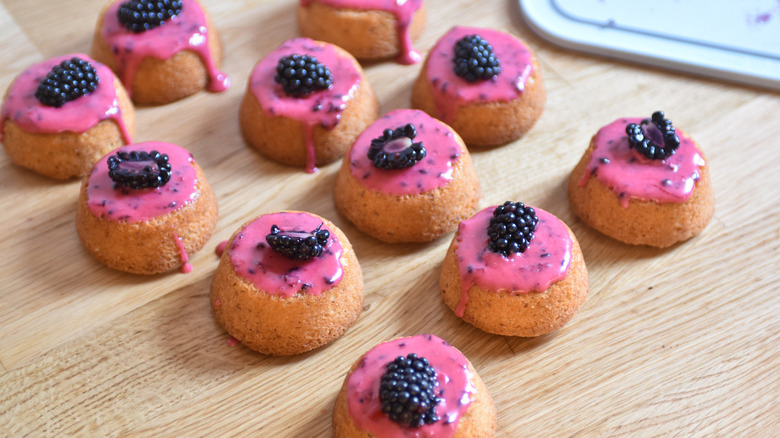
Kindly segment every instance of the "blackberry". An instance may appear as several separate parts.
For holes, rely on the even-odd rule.
[[[385,129],[382,135],[372,140],[367,154],[368,158],[372,160],[375,167],[386,169],[401,169],[410,167],[425,158],[427,152],[422,142],[412,142],[417,134],[416,130],[413,124],[407,124],[394,129]]]
[[[165,21],[181,13],[182,7],[182,2],[178,0],[130,0],[121,4],[118,13],[118,18],[121,24],[127,29],[136,33],[140,33],[157,27],[163,25]]]
[[[400,356],[387,364],[385,373],[381,376],[379,396],[383,412],[393,421],[405,427],[415,428],[434,423],[440,419],[435,410],[441,399],[435,395],[435,389],[438,385],[436,370],[431,366],[426,358],[410,353],[406,357]]]
[[[318,61],[317,58],[309,55],[302,55],[294,54],[280,59],[276,68],[275,82],[279,83],[287,95],[298,98],[307,96],[316,91],[328,89],[332,86],[333,81],[331,73],[329,69]]]
[[[266,237],[267,242],[273,250],[291,259],[303,261],[309,260],[314,257],[320,257],[323,253],[323,248],[326,244],[330,235],[329,231],[321,229],[322,223],[316,229],[310,232],[296,231],[283,231],[276,225],[272,225],[270,232]]]
[[[159,187],[164,185],[170,180],[171,174],[171,165],[168,161],[168,156],[157,151],[153,150],[149,152],[143,151],[120,151],[108,158],[109,177],[115,182],[117,186],[122,186],[133,189],[139,189]]]
[[[71,60],[66,60],[55,66],[51,70],[39,84],[34,95],[41,104],[58,108],[66,103],[97,90],[99,79],[97,72],[90,63],[74,56]]]
[[[478,35],[469,35],[460,39],[454,46],[454,73],[470,82],[474,82],[493,78],[493,77],[501,73],[500,60],[494,55],[492,46],[483,38]]]
[[[674,154],[680,145],[680,141],[670,120],[666,119],[662,111],[657,111],[652,114],[651,118],[642,120],[640,124],[629,123],[626,127],[626,132],[628,135],[629,146],[637,150],[649,159],[662,160]]]
[[[522,203],[508,201],[494,209],[488,230],[489,241],[488,249],[493,252],[498,253],[506,257],[513,253],[521,253],[525,251],[533,238],[538,219],[533,208]]]

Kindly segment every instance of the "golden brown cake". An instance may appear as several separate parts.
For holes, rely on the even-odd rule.
[[[446,125],[420,111],[402,109],[393,111],[380,118],[360,135],[342,163],[334,188],[334,200],[339,211],[365,233],[386,242],[422,242],[434,240],[455,229],[458,223],[474,214],[478,206],[480,195],[479,182],[468,151],[459,136]]]
[[[306,37],[334,44],[346,50],[359,59],[373,60],[394,57],[402,64],[414,64],[422,58],[412,46],[412,41],[417,39],[422,33],[426,17],[426,10],[422,0],[411,0],[400,2],[393,0],[300,0],[297,12],[298,24],[302,34]]]
[[[110,151],[130,142],[134,126],[134,109],[124,89],[109,68],[82,54],[70,54],[49,59],[28,68],[17,77],[6,92],[1,110],[2,130],[1,140],[8,156],[16,164],[48,177],[56,179],[66,179],[86,175],[97,160]],[[64,84],[70,88],[70,92],[63,91]]]
[[[377,345],[357,360],[348,373],[337,397],[333,413],[333,429],[335,438],[376,438],[406,436],[427,436],[465,438],[493,437],[496,424],[496,410],[487,389],[474,368],[463,354],[445,341],[433,335],[427,334],[397,339]],[[407,398],[402,394],[407,391],[411,392]],[[407,401],[416,398],[419,402]],[[421,389],[415,390],[414,385]]]
[[[588,292],[588,274],[577,239],[566,225],[550,213],[518,203],[508,202],[500,206],[486,208],[470,219],[461,223],[444,260],[440,276],[440,285],[445,303],[462,319],[487,332],[501,335],[531,337],[548,334],[564,326],[574,315],[586,299]]]
[[[246,143],[271,159],[280,163],[305,167],[308,172],[316,172],[316,167],[332,162],[343,156],[360,132],[378,117],[378,101],[360,66],[354,58],[343,50],[333,45],[304,38],[298,38],[287,41],[263,58],[253,69],[240,110],[241,129]]]
[[[338,338],[355,322],[362,310],[363,298],[363,283],[361,270],[353,250],[345,235],[330,221],[310,213],[291,211],[282,211],[261,216],[243,225],[230,239],[224,249],[211,286],[211,307],[216,320],[232,336],[249,348],[262,353],[277,355],[294,355],[320,347]]]
[[[667,247],[695,236],[705,228],[714,213],[714,203],[708,165],[697,143],[680,130],[675,129],[662,112],[656,112],[652,118],[623,118],[603,127],[595,134],[582,158],[570,175],[568,186],[569,201],[574,213],[587,224],[606,235],[626,243],[659,247]],[[670,132],[668,140],[664,140],[664,132]],[[626,130],[633,129],[631,137]],[[644,152],[655,157],[649,159]],[[638,142],[637,135],[642,135]]]
[[[514,36],[491,29],[464,27],[454,27],[440,39],[430,52],[414,85],[412,97],[412,107],[420,109],[450,125],[463,139],[469,147],[492,147],[507,144],[521,137],[531,129],[541,115],[546,101],[546,92],[540,67],[532,50]],[[476,51],[480,56],[472,55]]]
[[[102,158],[83,181],[77,209],[76,224],[78,234],[86,250],[102,263],[114,269],[135,274],[157,274],[179,269],[183,272],[190,272],[189,256],[201,249],[209,239],[216,225],[218,210],[215,196],[202,171],[188,151],[176,145],[158,142],[146,142],[125,146]]]
[[[221,57],[221,46],[217,31],[208,14],[197,0],[154,2],[146,0],[113,0],[106,5],[100,13],[93,39],[91,53],[93,57],[107,65],[116,72],[136,104],[147,105],[157,105],[169,103],[194,94],[204,89],[214,92],[225,91],[230,83],[229,78],[218,70]],[[138,13],[152,8],[153,14]],[[157,4],[166,4],[161,10]]]

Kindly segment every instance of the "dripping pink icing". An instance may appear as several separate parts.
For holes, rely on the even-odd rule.
[[[263,58],[255,67],[250,77],[250,89],[260,104],[267,117],[281,116],[300,121],[303,127],[307,154],[306,172],[312,173],[316,171],[313,137],[314,127],[319,125],[326,129],[334,129],[340,121],[342,113],[358,88],[361,78],[360,72],[356,68],[353,60],[337,53],[334,46],[324,43],[319,43],[307,38],[296,38],[287,41]],[[315,92],[304,98],[295,98],[286,95],[279,84],[274,81],[278,61],[282,58],[294,54],[307,54],[314,57],[330,70],[334,82],[330,89]]]
[[[187,150],[174,144],[158,142],[145,142],[123,146],[100,159],[93,169],[89,177],[87,189],[87,208],[94,215],[108,220],[134,222],[144,221],[163,215],[180,208],[196,199],[198,195],[197,184],[197,177],[192,156]],[[167,154],[172,168],[171,180],[161,187],[135,190],[123,187],[115,188],[115,184],[108,175],[108,157],[119,151],[150,151],[155,150],[163,154]]]
[[[480,211],[471,219],[461,222],[456,236],[457,242],[456,256],[462,284],[461,298],[455,313],[462,318],[469,298],[468,291],[474,285],[487,290],[503,290],[515,293],[543,292],[552,284],[566,277],[571,260],[572,242],[565,225],[555,216],[541,209],[534,208],[539,221],[534,232],[534,236],[525,252],[504,257],[487,249],[489,239],[487,231],[495,206]]]
[[[223,253],[225,248],[227,245],[227,241],[221,241],[217,246],[215,250],[216,255],[219,257],[221,257]]]
[[[240,344],[240,341],[239,341],[235,338],[231,336],[229,336],[226,342],[229,347],[234,347]]]
[[[216,68],[216,64],[208,44],[208,32],[206,16],[200,4],[194,0],[182,0],[182,9],[180,14],[169,19],[161,26],[139,33],[128,30],[118,20],[118,10],[123,1],[119,0],[113,3],[106,12],[102,32],[103,37],[118,60],[118,74],[127,89],[128,93],[132,93],[132,86],[136,72],[144,58],[150,57],[165,60],[184,50],[190,50],[198,54],[202,61],[209,77],[208,90],[212,92],[223,92],[230,86],[230,78]]]
[[[459,107],[467,104],[497,102],[508,102],[518,97],[524,92],[525,86],[532,72],[531,52],[519,39],[506,33],[491,29],[456,26],[441,38],[428,56],[426,75],[432,89],[438,118],[447,123],[452,123]],[[454,46],[463,36],[479,34],[492,45],[494,53],[500,62],[501,73],[489,80],[482,80],[471,83],[456,75],[453,70]]]
[[[584,186],[590,177],[594,176],[617,195],[623,207],[627,208],[632,197],[643,201],[655,201],[661,203],[683,203],[689,198],[695,187],[695,183],[700,177],[699,169],[706,164],[692,139],[677,129],[677,134],[680,140],[680,145],[675,154],[663,160],[650,160],[629,146],[627,135],[625,129],[629,123],[640,123],[643,118],[621,118],[600,129],[596,135],[594,148],[585,172],[579,182],[579,186]]]
[[[397,195],[418,194],[430,191],[447,185],[452,179],[454,168],[461,154],[461,148],[450,129],[439,121],[418,110],[400,109],[389,112],[367,128],[357,139],[349,154],[350,167],[353,177],[371,190]],[[423,160],[406,169],[388,170],[375,167],[367,155],[372,139],[379,137],[385,129],[394,129],[412,122],[418,134],[413,141],[422,141],[427,151],[426,156]]]
[[[323,223],[321,219],[304,212],[279,212],[260,216],[237,233],[228,251],[233,268],[237,274],[251,282],[260,290],[284,297],[290,297],[300,292],[312,295],[318,295],[338,284],[344,274],[341,259],[343,249],[334,232],[323,225],[322,229],[330,231],[330,237],[322,255],[307,261],[298,261],[290,259],[272,250],[266,242],[266,235],[270,233],[271,225],[277,225],[281,230],[311,232]]]
[[[301,0],[301,5],[307,7],[310,3],[315,2],[327,5],[336,8],[343,8],[361,10],[380,10],[388,12],[394,15],[396,20],[396,26],[400,51],[397,61],[401,64],[409,65],[421,61],[421,55],[413,48],[409,29],[415,12],[420,9],[423,0]]]
[[[176,243],[177,247],[179,251],[180,257],[182,263],[180,269],[180,273],[190,273],[192,270],[192,266],[188,263],[189,257],[183,242],[174,228],[172,228],[173,237]]]
[[[108,67],[83,54],[70,54],[52,58],[31,66],[20,74],[14,81],[10,87],[0,112],[3,125],[6,119],[12,120],[22,129],[27,132],[46,134],[54,134],[62,132],[84,133],[105,119],[109,119],[115,122],[119,129],[125,143],[131,143],[131,137],[124,123],[114,84],[114,75]],[[96,90],[69,102],[58,108],[42,105],[34,95],[40,82],[57,64],[74,57],[79,58],[90,63],[98,74],[99,84]],[[2,129],[0,129],[0,141],[2,141]]]
[[[443,340],[433,335],[419,335],[411,337],[401,338],[377,345],[361,358],[359,366],[348,376],[347,387],[347,401],[350,416],[358,429],[372,433],[378,438],[449,437],[454,435],[459,421],[476,394],[476,389],[472,383],[473,375],[468,368],[468,362],[463,354]],[[399,356],[405,356],[410,353],[415,353],[428,359],[429,363],[436,369],[438,385],[436,393],[443,401],[437,406],[436,411],[441,420],[433,424],[414,429],[403,428],[391,420],[382,412],[379,397],[379,387],[381,378],[387,364]]]

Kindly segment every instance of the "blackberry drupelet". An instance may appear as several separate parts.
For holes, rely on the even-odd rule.
[[[455,56],[453,60],[454,64],[454,71],[456,75],[465,79],[469,82],[490,79],[497,75],[501,72],[500,62],[493,52],[493,48],[485,39],[478,35],[469,35],[460,39],[455,45],[454,50]]]
[[[522,203],[508,201],[494,209],[488,230],[489,241],[488,249],[493,252],[498,253],[506,257],[513,253],[520,253],[525,251],[533,238],[538,219],[533,208]]]
[[[333,82],[332,76],[330,70],[324,65],[319,62],[316,57],[308,55],[300,55],[294,54],[280,59],[277,65],[276,72],[274,80],[281,85],[285,93],[290,96],[298,98],[308,96],[314,92],[330,88]]]
[[[127,29],[136,33],[140,33],[157,27],[163,25],[165,21],[181,13],[183,3],[179,0],[131,0],[122,3],[118,11],[118,18],[121,24]]]
[[[90,63],[74,56],[71,60],[66,60],[55,66],[51,70],[41,82],[35,92],[35,96],[41,104],[58,108],[66,103],[97,90],[99,79],[97,72]]]
[[[109,177],[118,185],[133,189],[140,189],[160,187],[164,185],[171,179],[171,166],[168,160],[168,156],[153,150],[149,152],[143,151],[120,151],[108,158]]]
[[[431,366],[426,358],[417,356],[414,352],[405,356],[400,356],[386,365],[386,372],[381,376],[379,397],[383,412],[387,414],[391,420],[405,427],[416,428],[439,421],[439,417],[435,411],[436,407],[442,400],[435,395],[435,389],[438,385],[436,370]]]
[[[680,145],[680,141],[670,120],[666,119],[662,111],[657,111],[652,114],[651,119],[645,119],[639,124],[630,123],[626,127],[626,132],[628,135],[629,146],[637,150],[649,159],[662,160],[674,154]]]
[[[330,234],[329,231],[321,229],[322,223],[316,229],[311,232],[295,231],[283,231],[276,225],[272,225],[270,232],[266,237],[267,242],[273,250],[291,259],[303,261],[322,256]]]
[[[420,161],[426,156],[427,152],[422,142],[414,142],[417,132],[413,124],[407,124],[394,129],[385,129],[382,135],[372,140],[367,154],[368,158],[372,160],[375,167],[386,169],[401,169],[410,167]]]

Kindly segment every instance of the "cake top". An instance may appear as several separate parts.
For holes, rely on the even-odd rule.
[[[19,74],[9,88],[1,110],[2,120],[11,119],[25,131],[34,133],[53,134],[64,132],[84,133],[105,119],[115,120],[126,142],[131,142],[130,135],[123,122],[114,84],[114,75],[108,67],[95,61],[86,55],[77,53],[55,57],[33,65],[29,67]],[[67,80],[70,91],[66,92],[62,86]]]
[[[406,109],[393,110],[381,117],[359,135],[348,155],[351,173],[354,178],[370,190],[397,195],[410,195],[424,193],[447,185],[452,179],[454,170],[463,152],[452,130],[444,124],[421,111]]]
[[[342,263],[343,248],[337,236],[320,217],[309,213],[290,211],[284,211],[263,215],[253,220],[238,231],[227,249],[230,261],[236,273],[250,282],[259,290],[269,294],[285,297],[291,297],[299,293],[318,295],[336,286],[343,276],[345,267]]]
[[[142,142],[121,147],[101,158],[95,165],[87,180],[87,207],[93,215],[109,220],[117,221],[136,222],[146,221],[179,209],[196,199],[199,194],[197,173],[194,167],[194,160],[191,154],[183,148],[174,144],[159,142]]]
[[[458,266],[462,281],[463,292],[456,313],[460,318],[464,315],[468,297],[468,289],[475,286],[488,290],[507,291],[514,293],[542,292],[548,289],[550,285],[566,277],[572,257],[572,241],[565,225],[555,216],[541,209],[532,208],[538,223],[534,225],[530,241],[526,233],[520,230],[528,242],[523,252],[496,252],[490,249],[493,244],[491,234],[492,225],[491,221],[498,206],[484,208],[469,220],[460,223],[456,236],[457,247],[456,252]]]
[[[429,54],[426,66],[426,76],[431,85],[437,110],[437,117],[446,123],[452,122],[458,107],[465,104],[497,102],[508,102],[518,97],[523,93],[533,69],[531,52],[524,43],[512,35],[492,29],[456,26],[441,37]],[[470,61],[476,65],[472,70],[468,66]]]
[[[628,207],[631,199],[664,203],[681,203],[686,201],[692,193],[696,182],[700,177],[700,168],[706,164],[703,156],[692,139],[679,129],[672,130],[672,135],[664,122],[660,128],[653,129],[652,119],[636,118],[621,118],[601,128],[593,138],[593,147],[586,170],[579,182],[579,186],[584,186],[590,177],[594,177],[614,192],[623,206]],[[676,138],[667,142],[673,146],[666,147],[665,135]],[[657,148],[668,149],[670,152],[656,152]],[[641,138],[637,139],[636,130],[640,130]],[[634,135],[629,135],[627,130],[631,130]],[[660,119],[666,120],[662,112]],[[648,158],[647,154],[650,154],[656,158]],[[649,140],[649,144],[641,145]]]
[[[126,17],[131,3],[147,3],[156,7],[158,2],[147,2],[135,0],[128,2],[117,0],[106,9],[102,31],[102,36],[118,60],[117,73],[128,92],[132,93],[135,74],[143,60],[148,57],[165,60],[184,50],[195,52],[201,59],[209,77],[208,90],[214,92],[226,91],[230,84],[230,78],[217,69],[208,43],[209,33],[206,16],[200,4],[195,0],[185,0],[170,2],[175,8],[163,8],[161,13],[152,14],[160,19],[152,24],[153,20],[140,18],[137,26],[130,23]]]
[[[370,432],[379,438],[424,437],[428,436],[449,437],[454,435],[459,421],[476,395],[476,390],[472,381],[473,375],[463,354],[443,340],[433,335],[426,334],[397,339],[377,345],[368,352],[360,359],[357,367],[347,378],[347,402],[350,416],[358,429]],[[432,396],[425,395],[428,401],[432,401],[433,407],[422,416],[422,426],[418,422],[413,425],[400,421],[395,421],[383,411],[382,392],[383,378],[388,372],[388,366],[401,357],[408,359],[410,354],[414,354],[417,358],[424,358],[433,372],[422,366],[420,380],[432,381]],[[392,392],[392,388],[385,386],[384,390]],[[412,414],[405,418],[416,418]]]

